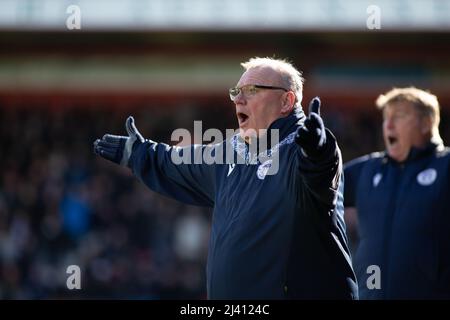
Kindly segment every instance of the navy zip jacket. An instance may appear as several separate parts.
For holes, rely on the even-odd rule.
[[[334,137],[327,130],[327,146],[320,159],[311,160],[305,156],[294,140],[296,130],[304,121],[304,114],[293,115],[275,120],[269,129],[279,129],[279,143],[269,147],[273,153],[279,152],[279,172],[272,175],[264,175],[264,164],[247,161],[255,155],[250,153],[248,145],[237,135],[221,143],[230,146],[235,158],[245,159],[245,164],[174,164],[171,159],[171,151],[181,155],[189,151],[197,161],[202,152],[215,152],[214,146],[196,145],[185,147],[173,147],[149,140],[134,147],[129,164],[134,174],[152,190],[185,203],[214,208],[207,265],[207,290],[209,299],[357,299],[356,278],[352,269],[345,231],[341,182],[342,164],[341,156]]]
[[[431,299],[450,298],[450,158],[449,149],[430,143],[426,148],[420,149],[413,148],[405,162],[399,163],[390,158],[384,153],[375,153],[350,161],[345,167],[345,206],[357,207],[360,239],[354,260],[355,270],[357,274],[361,299]],[[374,272],[366,269],[373,264],[380,268],[381,288],[368,289],[367,281]]]

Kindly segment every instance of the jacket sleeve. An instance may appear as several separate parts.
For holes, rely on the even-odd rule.
[[[369,158],[369,156],[363,156],[350,161],[344,165],[344,176],[345,180],[344,189],[344,207],[356,207],[356,192],[358,189],[358,183],[361,171],[365,163]]]
[[[437,220],[438,237],[437,238],[439,251],[438,260],[438,270],[437,289],[440,293],[434,298],[439,299],[450,299],[450,223],[450,212],[448,209],[450,206],[450,179],[447,178],[450,176],[450,155],[447,154],[448,163],[446,177],[446,185],[442,189],[446,199],[442,199],[442,205]]]
[[[212,207],[214,205],[215,193],[215,164],[206,164],[202,157],[204,152],[211,152],[211,146],[201,145],[194,145],[183,147],[177,147],[155,142],[147,139],[144,143],[135,145],[129,161],[129,166],[134,174],[147,186],[154,191],[187,204]]]
[[[312,194],[314,198],[331,210],[337,204],[338,190],[342,173],[342,160],[341,153],[334,136],[327,128],[326,130],[327,142],[323,150],[320,155],[314,158],[308,156],[298,147],[298,165],[301,178],[308,191]]]

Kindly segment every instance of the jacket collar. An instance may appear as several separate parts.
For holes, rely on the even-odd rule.
[[[425,145],[426,146],[420,148],[418,147],[411,147],[410,151],[406,160],[401,163],[408,163],[416,160],[431,154],[442,149],[443,149],[443,145],[433,142],[429,142],[429,143]],[[386,159],[393,162],[398,163],[400,163],[399,162],[391,158],[386,151],[385,154]]]
[[[303,124],[304,120],[305,120],[305,116],[302,110],[298,111],[300,112],[293,112],[287,116],[282,118],[277,119],[269,126],[268,131],[269,139],[267,140],[271,141],[270,140],[271,129],[275,129],[279,130],[279,137],[281,141],[283,139],[294,130],[297,124]]]
[[[259,142],[257,139],[258,148],[256,148],[256,154],[252,153],[247,142],[245,142],[238,133],[231,139],[231,143],[234,149],[240,156],[246,160],[246,163],[256,163],[258,155],[265,153],[271,154],[278,151],[278,150],[282,145],[290,143],[294,140],[295,130],[298,124],[302,125],[306,117],[301,109],[299,112],[293,112],[287,116],[276,120],[270,125],[267,131],[266,148],[259,147]],[[276,142],[276,145],[272,146],[271,139],[272,129],[279,130],[279,138]]]
[[[305,119],[305,115],[301,109],[298,113],[294,111],[285,117],[279,118],[272,122],[272,124],[268,127],[267,132],[267,139],[265,136],[264,138],[267,142],[267,148],[269,149],[273,147],[271,144],[272,140],[272,130],[278,130],[278,141],[276,143],[283,140],[296,129],[297,123],[302,125]],[[259,141],[256,142],[259,143]],[[260,150],[263,151],[265,150]]]

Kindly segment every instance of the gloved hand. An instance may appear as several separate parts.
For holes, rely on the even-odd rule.
[[[320,154],[326,143],[326,133],[323,121],[320,115],[320,105],[321,103],[319,97],[314,97],[311,101],[309,105],[309,115],[305,121],[303,126],[298,128],[295,139],[296,143],[302,148],[304,152],[307,156],[316,157]]]
[[[125,126],[128,136],[121,136],[106,134],[101,139],[97,139],[94,143],[94,153],[106,159],[123,166],[128,166],[129,159],[131,155],[133,146],[135,142],[143,143],[144,139],[137,129],[134,123],[134,118],[130,115],[125,122]]]

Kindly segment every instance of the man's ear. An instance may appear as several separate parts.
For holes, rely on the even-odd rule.
[[[284,94],[283,94],[281,98],[282,100],[282,104],[281,113],[284,115],[291,113],[294,107],[295,102],[296,98],[294,92],[290,91],[289,91]]]

